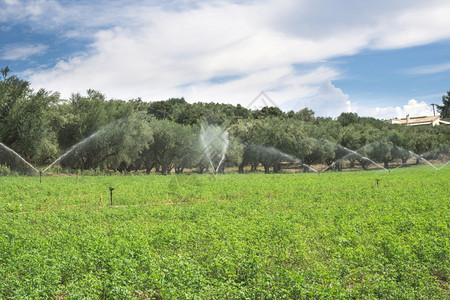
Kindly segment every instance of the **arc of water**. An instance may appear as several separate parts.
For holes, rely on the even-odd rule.
[[[363,157],[362,156],[362,155],[352,150],[345,147],[346,146],[338,145],[338,147],[340,147],[350,152],[341,158],[335,161],[330,165],[328,166],[324,169],[319,172],[324,172],[328,170],[329,168],[333,167],[336,163],[337,162],[341,161],[345,159],[349,156],[355,153],[359,156]]]
[[[421,156],[411,151],[408,152],[415,157],[420,159],[421,160],[422,160],[435,169],[436,171],[440,169],[437,168],[427,160]]]
[[[343,157],[335,161],[334,161],[328,166],[322,170],[321,170],[317,173],[321,173],[326,171],[337,164],[335,163],[338,162],[344,159],[353,153],[349,153]],[[336,143],[330,141],[326,139],[323,139],[325,142],[334,144],[339,147],[346,149],[349,151],[351,150],[345,147]]]
[[[319,171],[314,168],[311,166],[307,164],[303,163],[302,162],[302,166],[304,166],[318,174],[319,174]]]
[[[228,140],[226,144],[224,147],[224,149],[222,153],[221,160],[219,162],[215,171],[217,171],[219,169],[225,158],[225,154],[227,150],[228,146]]]
[[[39,173],[39,170],[32,165],[16,152],[12,149],[0,142],[0,146],[1,146],[18,157],[19,158],[30,167],[38,173]]]
[[[362,149],[367,146],[364,146],[355,151],[347,148],[345,147],[343,148],[350,151],[357,155],[361,156],[361,158],[369,161],[382,169],[386,171],[390,171],[381,165],[377,163],[371,159],[365,156],[364,156],[357,152],[358,151]]]
[[[403,163],[391,170],[392,171],[393,171],[406,165],[408,163],[406,162],[404,163]],[[395,146],[396,147],[400,149],[404,150],[406,149],[401,148],[403,147]],[[408,151],[410,154],[413,153],[409,150]]]
[[[335,162],[334,162],[319,172],[321,173],[326,171],[330,168],[334,166],[335,166]]]
[[[96,132],[78,143],[74,145],[70,148],[65,153],[60,156],[53,162],[47,167],[41,172],[44,173],[56,164],[73,151],[78,147],[83,144],[87,142],[99,134],[101,130],[100,130]]]
[[[205,154],[210,164],[211,168],[212,168],[214,173],[216,173],[216,171],[213,164],[209,154],[208,148],[208,144],[206,143],[203,135],[201,133],[200,137],[203,145],[205,149]]]
[[[355,154],[362,158],[363,160],[367,160],[374,164],[380,168],[384,170],[389,172],[389,170],[377,163],[371,159],[357,152],[358,151],[362,149],[367,146],[362,147],[356,151],[348,148],[344,146],[340,145],[337,146],[340,147],[349,152],[351,152],[338,160],[336,161],[341,161],[345,159],[349,156],[353,154]],[[334,164],[335,166],[335,162],[334,162],[329,166],[328,166],[320,172],[323,172],[327,170],[333,166]]]
[[[210,129],[209,133],[202,123],[201,130],[200,139],[205,151],[204,152],[215,175],[225,159],[228,146],[229,142],[228,137],[228,132],[221,130],[218,126],[217,128],[213,127],[208,129]],[[222,146],[220,150],[220,158],[219,162],[215,168],[210,152],[213,147],[212,144],[216,142],[216,141],[220,142]],[[207,134],[210,139],[206,141],[205,137]],[[211,130],[216,130],[216,132],[211,132]]]
[[[450,163],[450,160],[448,161],[443,165],[437,169],[439,171],[440,170]]]
[[[307,167],[310,170],[316,173],[318,173],[320,172],[311,166],[303,162],[299,159],[292,156],[284,153],[280,151],[281,154],[289,158],[295,162],[297,162],[301,164],[301,166]]]
[[[407,151],[411,154],[411,155],[417,159],[423,160],[425,162],[432,167],[437,171],[441,168],[438,168],[432,164],[427,160],[420,155],[419,155],[415,153],[410,150]],[[395,170],[402,167],[402,166],[406,165],[406,163],[402,163],[402,164],[391,170]],[[445,164],[444,165],[445,167]]]
[[[405,163],[403,163],[391,170],[392,171],[393,171],[402,167],[407,164]]]
[[[228,147],[229,142],[228,138],[228,134],[226,131],[222,133],[220,137],[223,141],[223,143],[221,159],[218,164],[216,169],[215,171],[216,173],[219,169],[221,165],[225,159],[225,157]]]
[[[271,147],[257,146],[259,147],[263,147],[263,149],[268,150],[275,150],[277,153],[291,161],[294,162],[300,163],[301,165],[306,167],[312,171],[316,173],[320,173],[316,169],[309,165],[305,163],[304,163],[299,159],[293,156],[283,152],[277,149]]]

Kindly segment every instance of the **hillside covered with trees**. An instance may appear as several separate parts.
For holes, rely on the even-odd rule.
[[[30,83],[11,74],[8,67],[1,69],[0,88],[0,143],[16,152],[26,160],[36,166],[48,166],[69,149],[74,150],[59,162],[62,168],[87,170],[92,169],[106,169],[116,171],[144,170],[149,174],[153,169],[165,175],[172,171],[181,173],[186,169],[194,169],[201,174],[209,165],[199,140],[201,124],[213,124],[228,132],[229,143],[224,166],[233,166],[243,173],[245,167],[263,166],[266,172],[278,172],[288,157],[293,157],[308,165],[320,164],[329,165],[342,157],[366,169],[367,162],[359,156],[349,156],[343,149],[363,149],[363,155],[383,164],[387,169],[393,160],[405,161],[411,157],[411,152],[419,154],[448,152],[450,141],[450,126],[439,126],[434,128],[430,126],[410,127],[388,124],[381,120],[359,116],[353,113],[343,113],[336,119],[317,117],[307,108],[297,111],[284,112],[275,107],[266,107],[254,111],[238,105],[199,102],[191,104],[179,97],[162,101],[146,102],[141,99],[124,100],[108,99],[99,91],[89,89],[86,94],[75,93],[68,99],[62,99],[58,93],[41,90],[35,91],[30,88]],[[17,158],[9,154],[5,147],[0,147],[0,163],[14,169],[18,165]],[[438,108],[444,113],[448,113],[448,97],[443,96],[443,105]]]

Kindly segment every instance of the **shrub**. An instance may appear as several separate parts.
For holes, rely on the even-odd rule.
[[[0,165],[0,176],[6,176],[11,175],[11,171],[9,167],[5,165]]]

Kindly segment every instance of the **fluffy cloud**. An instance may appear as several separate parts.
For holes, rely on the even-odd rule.
[[[20,2],[8,0],[6,9],[11,15],[0,11],[0,20],[13,17],[29,20],[37,28],[41,24],[48,24],[46,30],[59,26],[65,38],[88,38],[90,45],[85,53],[75,54],[49,69],[26,72],[33,86],[60,91],[65,98],[73,92],[82,92],[90,88],[98,89],[109,97],[126,99],[141,97],[145,100],[156,100],[183,96],[189,101],[212,101],[246,105],[261,91],[266,91],[274,101],[283,107],[309,107],[319,115],[335,116],[344,111],[357,111],[357,106],[350,105],[351,98],[331,83],[341,76],[341,70],[326,63],[328,59],[357,53],[364,49],[389,49],[424,44],[450,37],[450,4],[446,1],[377,1],[370,4],[353,1],[351,5],[335,0],[307,0],[227,1],[211,1],[206,4],[200,1],[171,1],[163,6],[158,2],[122,1],[69,3],[50,0]],[[381,115],[391,109],[379,107],[379,112],[367,115]],[[304,69],[296,68],[298,64],[307,65]],[[50,16],[50,23],[41,21]],[[42,14],[49,8],[52,13]]]
[[[234,4],[229,4],[220,7],[212,6],[185,12],[171,12],[155,11],[151,18],[152,23],[139,29],[122,27],[99,31],[92,46],[92,53],[61,62],[52,69],[35,74],[29,78],[36,85],[44,85],[53,90],[60,90],[66,97],[68,92],[84,90],[90,87],[94,87],[114,97],[129,98],[138,96],[152,100],[182,93],[187,98],[191,98],[190,94],[213,100],[227,99],[227,101],[236,101],[252,97],[261,90],[284,89],[291,84],[297,79],[306,84],[316,84],[338,73],[327,68],[309,73],[293,74],[292,62],[315,60],[324,56],[317,54],[318,48],[317,44],[288,37],[268,29],[263,29],[248,21],[246,15],[251,13]],[[226,76],[237,78],[226,84],[215,84],[212,79]]]
[[[398,118],[402,118],[407,117],[405,116],[409,114],[411,117],[420,116],[424,116],[431,115],[432,113],[432,109],[430,105],[422,101],[420,102],[414,99],[409,100],[407,104],[402,107],[404,108],[396,107],[397,116]]]
[[[307,97],[303,97],[298,100],[292,100],[285,103],[281,106],[286,110],[291,110],[297,111],[306,107],[313,110],[316,116],[337,117],[343,112],[351,112],[352,110],[348,95],[343,93],[341,89],[337,88],[328,80],[312,89],[312,93]]]
[[[432,107],[428,104],[423,101],[418,102],[418,101],[414,99],[410,99],[406,104],[402,106],[374,107],[363,107],[353,104],[353,111],[357,113],[361,116],[367,116],[374,117],[380,119],[405,118],[408,114],[412,117],[425,116],[429,116],[433,114]]]

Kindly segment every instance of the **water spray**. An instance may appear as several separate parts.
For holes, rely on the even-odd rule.
[[[415,153],[411,151],[409,151],[411,155],[412,155],[417,159],[424,161],[425,163],[429,165],[433,168],[434,168],[434,170],[438,171],[438,168],[437,168],[422,156]]]
[[[344,146],[337,144],[337,146],[349,152],[348,154],[337,160],[332,164],[321,171],[322,172],[326,171],[327,170],[333,166],[337,161],[341,161],[348,158],[351,154],[361,157],[362,160],[366,160],[375,165],[381,169],[382,169],[389,172],[389,170],[377,163],[371,159],[357,152],[360,150],[368,146],[369,145],[364,146],[357,150],[352,150]]]
[[[32,165],[21,156],[15,151],[7,146],[0,142],[0,146],[2,147],[16,156],[27,165],[35,171],[38,172],[40,171],[35,167]]]
[[[68,150],[63,154],[60,156],[48,166],[43,170],[44,173],[49,169],[53,167],[54,165],[60,161],[69,154],[73,151],[78,147],[88,142],[99,134],[102,129],[101,129],[83,140],[74,145]]]
[[[450,160],[448,161],[443,165],[441,165],[438,169],[437,167],[437,171],[439,171],[443,168],[450,163]]]
[[[210,165],[213,170],[214,176],[220,168],[225,159],[228,147],[229,141],[228,136],[228,132],[223,130],[219,127],[211,126],[206,127],[202,124],[201,126],[200,139],[202,145],[204,149],[204,154],[208,160]],[[221,158],[215,167],[213,160],[217,160],[217,157]]]

